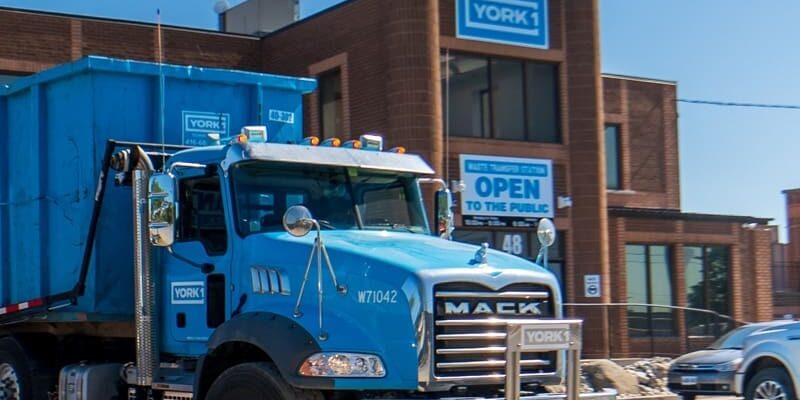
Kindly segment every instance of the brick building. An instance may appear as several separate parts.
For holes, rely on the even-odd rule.
[[[447,180],[465,180],[461,157],[498,157],[497,161],[552,166],[542,186],[551,198],[540,211],[552,214],[561,236],[552,255],[554,272],[561,278],[569,315],[585,318],[585,356],[633,356],[644,353],[677,354],[706,341],[726,325],[706,314],[613,303],[647,303],[710,309],[738,320],[764,320],[772,317],[771,281],[757,278],[770,275],[770,229],[763,218],[685,213],[681,211],[675,83],[600,74],[598,1],[542,0],[546,43],[532,47],[466,39],[457,33],[456,0],[351,0],[261,38],[171,27],[163,28],[163,61],[172,63],[233,68],[318,77],[320,89],[306,100],[305,129],[312,135],[352,138],[369,131],[384,134],[390,146],[402,145],[426,158]],[[148,24],[0,9],[0,83],[90,54],[157,61],[155,26]],[[478,214],[459,208],[457,240],[485,243],[531,259],[536,253],[535,218]]]
[[[788,234],[787,243],[783,244],[776,243],[773,248],[774,315],[779,316],[791,315],[795,317],[800,314],[800,188],[783,190],[786,203],[787,227]]]

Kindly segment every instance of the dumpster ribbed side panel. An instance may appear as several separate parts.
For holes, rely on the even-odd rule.
[[[5,304],[8,300],[8,290],[9,262],[7,249],[9,245],[8,204],[8,160],[9,156],[7,99],[3,96],[0,96],[0,303]]]

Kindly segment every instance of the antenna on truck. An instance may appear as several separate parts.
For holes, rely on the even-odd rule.
[[[161,19],[160,8],[157,8],[157,51],[159,70],[159,98],[160,102],[159,109],[160,114],[159,119],[162,149],[162,153],[166,153],[165,146],[165,81],[163,71],[163,53],[162,40]],[[162,169],[166,162],[166,156],[162,155]]]

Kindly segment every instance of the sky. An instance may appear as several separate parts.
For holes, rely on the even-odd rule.
[[[641,1],[619,0],[601,0],[601,53],[604,72],[677,81],[679,98],[719,101],[790,105],[800,105],[800,53],[798,45],[800,34],[796,27],[800,12],[800,2],[793,0],[776,0],[755,2],[744,0]],[[686,211],[745,215],[773,218],[785,239],[785,200],[781,190],[800,187],[800,110],[725,107],[679,103],[679,141],[682,208]]]
[[[676,81],[679,98],[686,99],[788,105],[800,105],[800,45],[800,31],[795,26],[800,19],[800,0],[775,0],[755,2],[751,0],[724,0],[659,1],[651,0],[600,0],[602,72]],[[731,214],[773,218],[785,240],[785,208],[782,190],[800,187],[800,136],[796,131],[800,124],[800,110],[727,107],[679,103],[679,142],[682,209],[688,212]],[[156,8],[161,10],[162,23],[216,30],[215,0],[0,0],[0,6],[13,7],[140,21],[156,22]],[[301,18],[313,14],[342,0],[300,0]],[[232,7],[243,0],[227,0]]]

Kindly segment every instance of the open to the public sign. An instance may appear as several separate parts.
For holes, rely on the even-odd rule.
[[[545,217],[552,218],[554,214],[553,199],[553,180],[551,160],[488,156],[460,154],[461,178],[466,187],[461,197],[461,208],[465,225],[532,227],[538,219]]]

